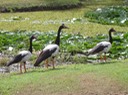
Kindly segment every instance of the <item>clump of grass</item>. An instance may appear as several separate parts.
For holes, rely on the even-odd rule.
[[[112,7],[99,8],[94,11],[89,12],[85,14],[85,17],[88,17],[90,21],[103,24],[111,24],[124,26],[128,25],[128,7],[126,6],[110,6]]]
[[[5,57],[0,57],[0,66],[5,66],[9,60],[9,58]]]

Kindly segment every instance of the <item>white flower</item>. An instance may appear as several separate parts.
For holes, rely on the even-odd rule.
[[[102,11],[102,9],[101,8],[97,8],[96,12],[97,11]]]
[[[77,19],[75,18],[71,19],[74,21]]]
[[[40,24],[41,22],[37,20],[36,20],[31,23],[35,24]]]
[[[11,51],[13,50],[13,47],[9,47],[8,50]]]
[[[122,24],[126,22],[124,21],[128,21],[127,20],[126,18],[121,21]]]
[[[114,21],[111,21],[111,23],[114,23]]]

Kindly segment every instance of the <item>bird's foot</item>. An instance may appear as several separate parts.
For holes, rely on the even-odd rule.
[[[56,67],[53,67],[53,71],[55,68]]]
[[[18,73],[21,74],[23,74],[23,72]]]

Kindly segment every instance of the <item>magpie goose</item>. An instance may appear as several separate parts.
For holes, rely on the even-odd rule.
[[[63,24],[59,27],[56,39],[54,44],[50,44],[45,47],[41,52],[38,57],[34,65],[34,66],[38,66],[42,61],[46,60],[46,63],[45,64],[48,69],[48,59],[50,58],[52,62],[53,70],[55,68],[54,63],[55,65],[54,58],[58,53],[59,52],[60,38],[60,34],[62,29],[68,29],[68,27]]]
[[[13,64],[15,63],[19,63],[20,61],[20,73],[22,73],[22,62],[24,67],[25,73],[26,71],[26,61],[28,61],[32,55],[32,43],[33,39],[37,39],[36,38],[33,34],[30,38],[30,46],[28,50],[29,51],[20,51],[8,64],[7,62],[7,67],[8,67]]]
[[[105,53],[104,54],[104,59],[106,62],[106,54],[110,49],[112,45],[113,40],[112,37],[111,33],[113,32],[117,32],[112,28],[109,30],[109,41],[103,41],[97,44],[96,46],[89,50],[88,51],[86,55],[88,56],[91,55],[96,54],[100,55],[100,59],[102,60],[102,58],[101,54]]]

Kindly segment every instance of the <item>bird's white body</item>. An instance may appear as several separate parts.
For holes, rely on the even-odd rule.
[[[103,41],[99,43],[93,48],[88,50],[88,55],[92,55],[96,54],[101,55],[102,53],[106,53],[110,50],[111,46],[112,46],[110,42],[104,41]]]
[[[102,60],[102,55],[104,52],[104,59],[106,62],[106,54],[110,49],[112,47],[112,43],[113,41],[111,33],[114,32],[116,32],[112,27],[109,31],[109,41],[103,41],[97,44],[96,46],[89,50],[88,51],[86,54],[87,56],[96,54],[100,55],[100,59]]]
[[[56,44],[49,44],[51,45],[47,45],[43,50],[44,51],[48,50],[52,51],[52,50],[56,49],[55,52],[53,52],[51,56],[56,56],[58,54],[59,50],[59,46]]]
[[[111,43],[106,41],[105,41],[98,43],[97,46],[105,46],[105,48],[101,51],[98,53],[102,54],[100,53],[105,53],[106,51],[106,53],[110,50],[111,46]]]
[[[23,62],[27,61],[31,58],[32,54],[30,51],[20,51],[19,54],[23,55],[22,56],[26,55],[24,56],[26,57],[22,58],[21,62]]]

